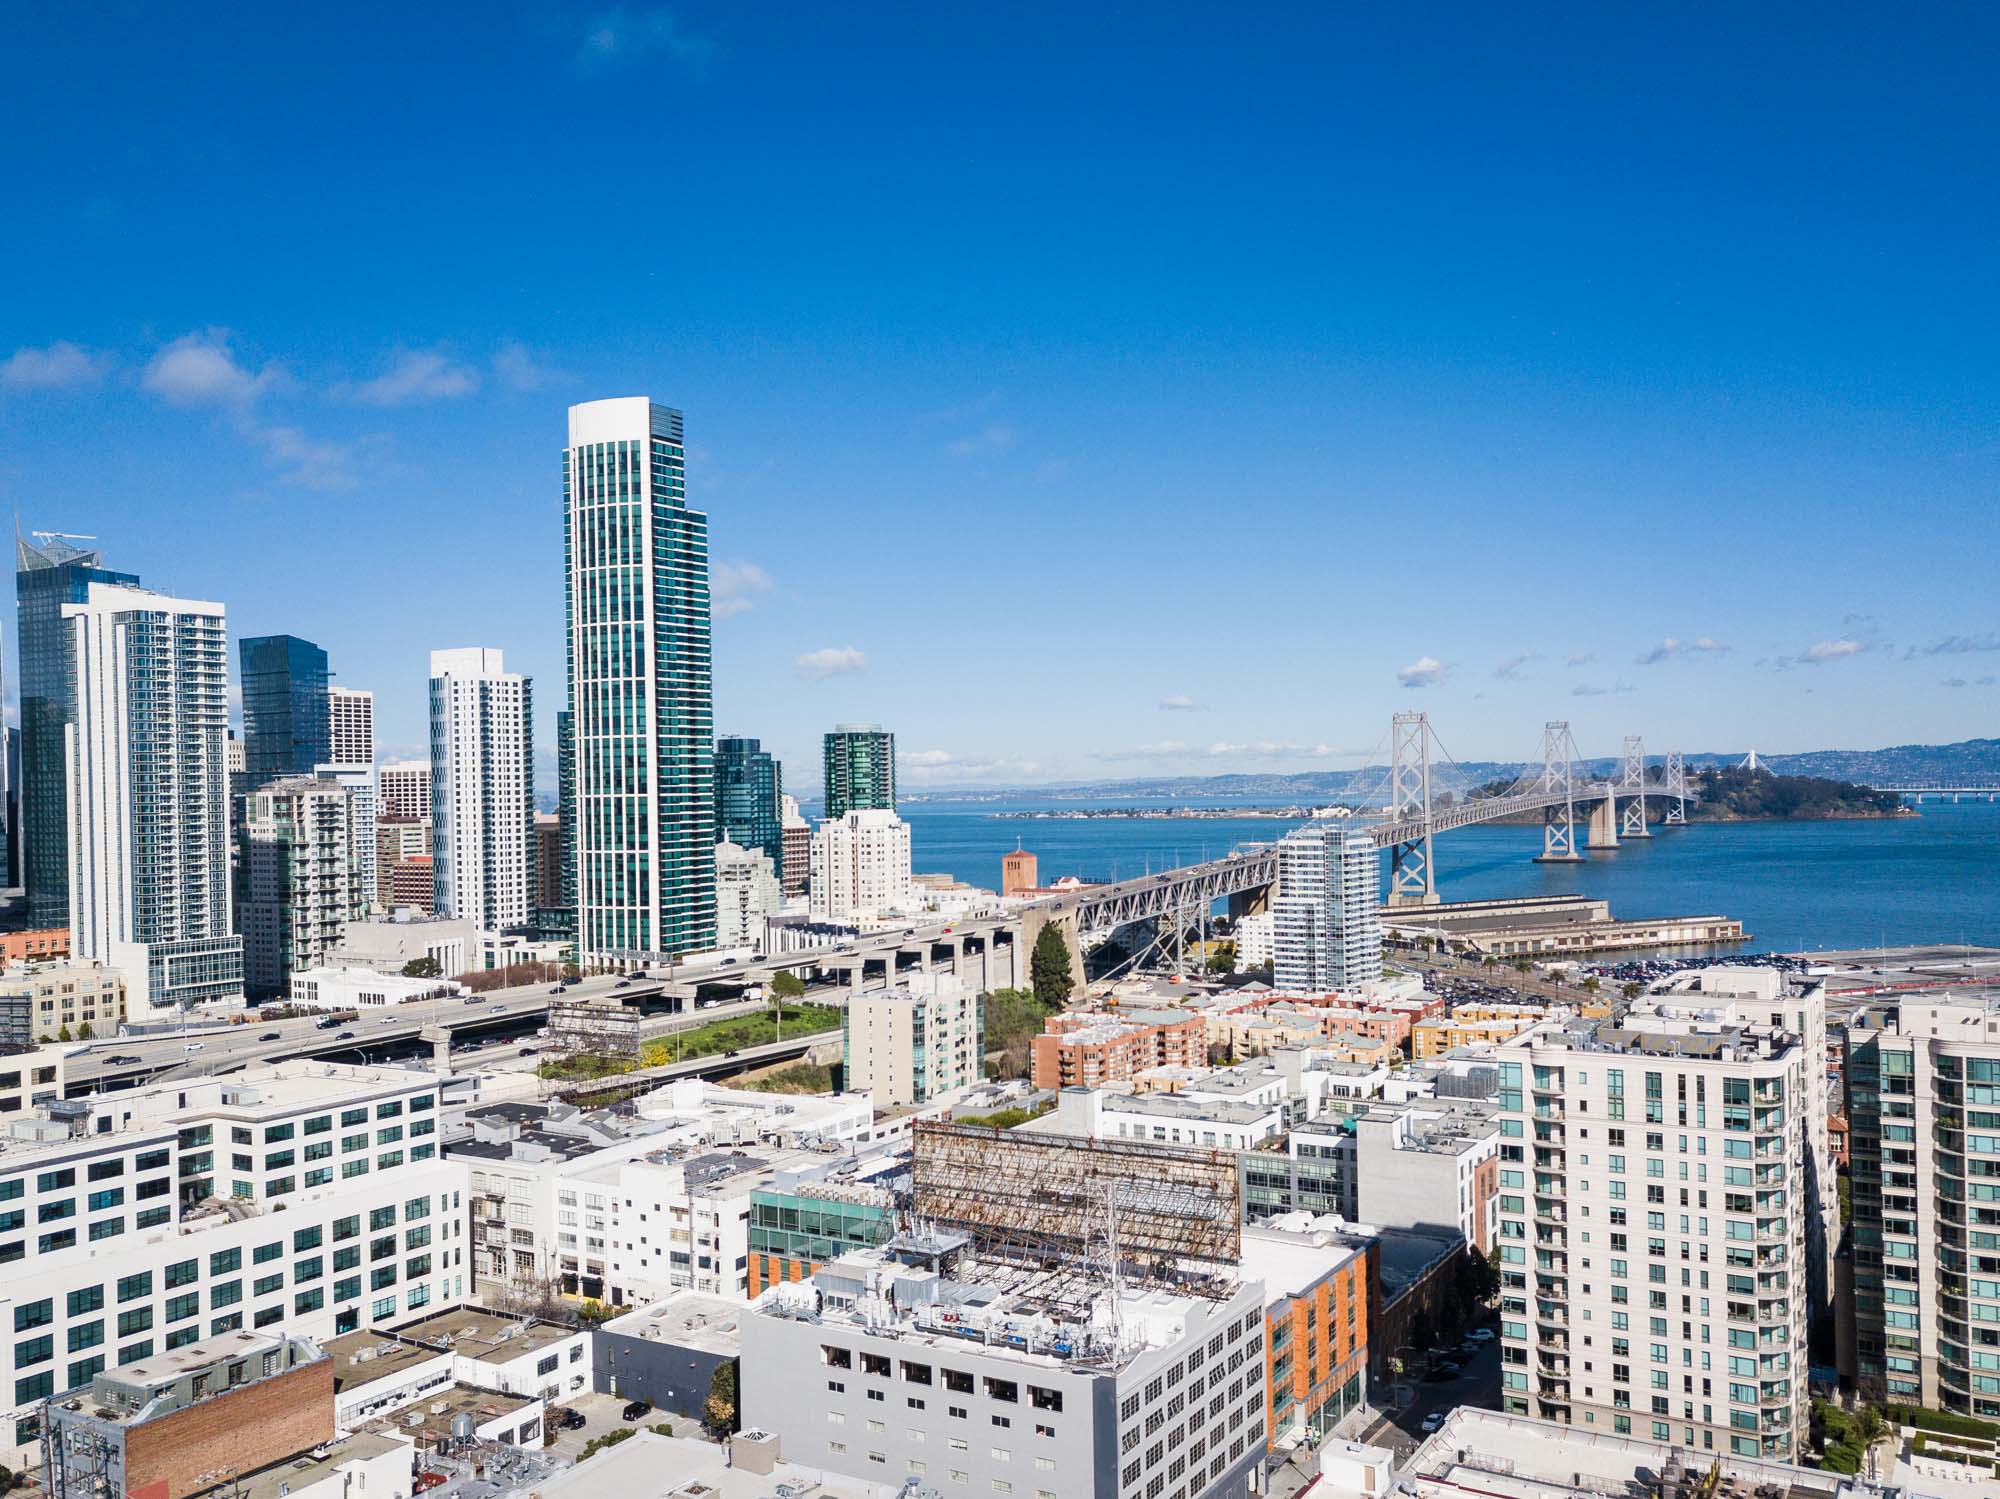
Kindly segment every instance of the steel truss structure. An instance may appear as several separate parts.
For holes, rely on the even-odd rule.
[[[1229,1151],[1158,1147],[1132,1142],[1022,1133],[922,1120],[914,1126],[912,1215],[916,1221],[966,1233],[979,1257],[1053,1272],[1076,1271],[1102,1291],[1107,1253],[1121,1278],[1171,1282],[1181,1289],[1222,1296],[1241,1255],[1240,1188],[1235,1154]]]
[[[1277,858],[1274,848],[1252,850],[1223,859],[1137,880],[1086,889],[1076,901],[1077,925],[1086,930],[1103,930],[1183,912],[1204,910],[1218,900],[1276,884]]]
[[[1631,735],[1624,738],[1618,787],[1620,795],[1624,797],[1619,833],[1622,838],[1644,838],[1652,836],[1647,824],[1646,800],[1645,757],[1642,736]]]
[[[1427,712],[1397,712],[1393,719],[1389,799],[1384,820],[1392,826],[1413,825],[1414,836],[1391,842],[1391,872],[1388,905],[1395,906],[1435,904],[1437,896],[1432,859],[1433,824],[1430,767],[1430,728]]]
[[[1686,821],[1687,784],[1683,751],[1673,750],[1666,753],[1664,773],[1665,794],[1671,799],[1662,823],[1668,826],[1682,826]]]

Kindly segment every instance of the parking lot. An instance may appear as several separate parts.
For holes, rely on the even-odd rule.
[[[616,1430],[646,1429],[663,1422],[672,1425],[675,1436],[700,1436],[699,1424],[693,1420],[663,1411],[656,1411],[643,1421],[630,1423],[622,1421],[620,1413],[628,1402],[626,1397],[605,1393],[583,1393],[561,1401],[563,1407],[576,1411],[585,1418],[584,1426],[576,1429],[555,1431],[556,1440],[544,1450],[550,1456],[565,1456],[574,1459],[590,1440]]]
[[[1407,1392],[1408,1404],[1390,1411],[1362,1440],[1393,1448],[1399,1456],[1407,1454],[1428,1435],[1423,1428],[1427,1416],[1444,1414],[1461,1405],[1498,1408],[1500,1390],[1500,1364],[1498,1340],[1478,1343],[1472,1353],[1454,1352],[1448,1356],[1461,1367],[1457,1375],[1442,1379],[1414,1370],[1392,1390],[1384,1388],[1371,1392],[1375,1404],[1384,1407]]]

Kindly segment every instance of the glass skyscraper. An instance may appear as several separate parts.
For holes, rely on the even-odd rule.
[[[640,396],[571,406],[563,468],[566,613],[573,772],[579,963],[584,966],[643,964],[714,946],[716,926],[714,757],[707,518],[686,506],[682,414]]]
[[[17,537],[17,587],[21,714],[21,761],[18,844],[31,928],[66,927],[69,923],[67,785],[65,729],[74,716],[75,668],[73,631],[62,617],[62,605],[85,603],[91,582],[137,587],[139,576],[103,569],[97,549],[83,550],[55,533],[36,533],[39,546]]]
[[[763,852],[770,857],[773,870],[783,869],[783,849],[780,801],[782,794],[782,773],[778,761],[768,752],[762,750],[759,739],[726,736],[718,740],[715,754],[716,842],[731,841],[747,849]]]
[[[894,810],[896,805],[894,735],[875,724],[840,724],[824,736],[825,819],[836,820],[852,810]]]
[[[312,642],[287,635],[243,638],[239,643],[240,680],[242,684],[246,787],[253,791],[282,776],[311,775],[318,764],[331,762],[328,654]]]

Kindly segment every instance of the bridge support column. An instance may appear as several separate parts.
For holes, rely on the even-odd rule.
[[[448,1072],[451,1066],[450,1059],[451,1034],[448,1028],[440,1026],[426,1026],[419,1031],[419,1039],[431,1044],[433,1051],[433,1065],[436,1070]]]
[[[1273,892],[1271,886],[1260,886],[1250,890],[1233,893],[1227,897],[1226,912],[1233,922],[1247,915],[1258,915],[1268,913]]]
[[[1626,736],[1619,785],[1625,800],[1618,827],[1621,838],[1647,838],[1652,835],[1647,825],[1646,805],[1645,756],[1641,736]]]
[[[1591,851],[1615,850],[1619,845],[1616,793],[1614,789],[1607,787],[1603,802],[1589,815],[1587,848]]]
[[[1393,718],[1390,796],[1387,817],[1392,824],[1414,820],[1421,830],[1412,838],[1392,845],[1389,903],[1392,907],[1429,905],[1438,903],[1432,859],[1432,805],[1429,755],[1430,733],[1426,712],[1398,712]]]
[[[1563,799],[1544,808],[1544,849],[1535,862],[1579,862],[1582,858],[1575,843],[1576,817],[1572,763],[1576,756],[1567,721],[1551,721],[1544,726],[1544,769],[1538,786],[1542,791]]]
[[[1684,826],[1686,822],[1686,781],[1683,751],[1674,750],[1667,753],[1665,766],[1664,785],[1669,800],[1662,826]]]

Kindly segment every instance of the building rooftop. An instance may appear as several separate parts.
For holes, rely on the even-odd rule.
[[[573,1336],[576,1330],[563,1325],[536,1321],[525,1321],[470,1307],[441,1313],[397,1329],[398,1337],[448,1347],[461,1356],[488,1362],[506,1362]]]
[[[1887,1499],[1893,1490],[1830,1471],[1685,1449],[1598,1430],[1459,1406],[1402,1466],[1392,1493],[1412,1499],[1460,1499],[1472,1493],[1491,1499],[1620,1499],[1696,1499],[1844,1499]]]
[[[1295,1297],[1368,1251],[1373,1237],[1346,1224],[1289,1228],[1267,1224],[1245,1227],[1242,1238],[1242,1266],[1244,1279],[1263,1282],[1266,1306]]]
[[[625,1314],[603,1324],[601,1331],[666,1343],[732,1357],[741,1352],[740,1323],[747,1310],[745,1303],[684,1289],[646,1307]]]
[[[255,1472],[231,1478],[204,1493],[227,1494],[230,1499],[279,1499],[331,1476],[343,1463],[379,1457],[395,1450],[411,1448],[411,1440],[368,1431],[359,1431]]]
[[[338,1336],[321,1345],[334,1362],[335,1393],[349,1393],[381,1380],[402,1374],[414,1367],[449,1356],[438,1349],[418,1346],[378,1332],[359,1331]]]
[[[633,1438],[599,1453],[589,1461],[537,1481],[534,1491],[544,1499],[619,1499],[635,1495],[656,1495],[663,1499],[767,1499],[784,1490],[813,1499],[880,1499],[895,1489],[825,1473],[780,1459],[769,1474],[759,1474],[746,1464],[732,1464],[726,1448],[706,1441],[684,1438],[667,1438],[642,1430]]]

